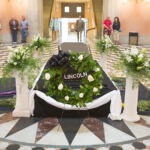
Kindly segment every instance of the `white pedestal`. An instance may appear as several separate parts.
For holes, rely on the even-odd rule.
[[[101,65],[103,70],[107,73],[107,55],[103,53],[101,53],[100,56],[100,65]]]
[[[24,77],[23,81],[17,74],[15,78],[16,78],[16,105],[12,115],[14,116],[12,117],[30,117],[29,104],[29,98],[28,83],[28,78],[26,77]]]
[[[138,121],[140,118],[138,114],[137,113],[138,94],[138,87],[133,88],[132,86],[133,84],[133,79],[131,77],[127,77],[126,80],[126,86],[125,97],[125,101],[124,110],[122,115],[123,119],[127,121],[134,122]]]

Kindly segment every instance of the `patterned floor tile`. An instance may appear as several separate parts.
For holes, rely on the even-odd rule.
[[[146,127],[142,125],[136,124],[138,123],[125,122],[126,124],[132,132],[136,137],[137,138],[141,138],[147,136],[149,136],[150,134],[150,128]]]
[[[4,138],[10,131],[15,125],[18,121],[18,119],[16,120],[10,121],[6,123],[0,124],[0,137]]]
[[[82,124],[79,130],[78,131],[78,132],[74,139],[72,143],[72,146],[79,145],[91,145],[104,144],[103,141],[102,141],[95,135],[87,128]]]
[[[34,143],[35,141],[36,134],[38,125],[38,123],[36,123],[22,130],[20,130],[20,131],[13,134],[7,137],[7,139],[15,141],[17,141],[29,143]]]
[[[50,145],[68,145],[69,147],[69,144],[62,129],[60,125],[57,126],[47,134],[41,139],[37,142],[37,144]]]
[[[133,137],[119,130],[118,130],[115,128],[109,125],[104,123],[105,138],[106,143],[113,143],[126,141],[135,139]]]

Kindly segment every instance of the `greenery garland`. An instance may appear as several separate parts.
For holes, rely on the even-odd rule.
[[[102,37],[102,39],[99,39],[95,44],[97,49],[100,53],[109,54],[111,52],[117,52],[118,50],[118,49],[114,44],[109,37],[110,36],[104,35],[106,36]]]
[[[85,107],[86,105],[86,103],[94,101],[93,100],[93,96],[96,95],[100,95],[100,89],[102,89],[102,79],[103,79],[101,67],[92,59],[92,56],[84,53],[71,53],[69,56],[69,66],[79,73],[87,72],[88,73],[87,77],[82,78],[82,84],[78,90],[75,90],[67,87],[67,86],[62,79],[63,74],[67,72],[67,67],[57,67],[49,69],[44,70],[43,79],[47,79],[45,81],[44,87],[48,89],[48,91],[46,94],[49,96],[55,96],[57,101],[61,102],[65,104],[69,104],[73,106],[81,107]]]

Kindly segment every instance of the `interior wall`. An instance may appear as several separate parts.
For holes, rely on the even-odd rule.
[[[54,0],[43,0],[43,34],[45,37],[49,37],[49,24],[51,17],[51,13],[53,8]]]
[[[0,30],[0,40],[3,42],[11,42],[11,36],[9,26],[9,21],[13,15],[14,16],[16,17],[16,18],[19,22],[19,24],[21,20],[21,16],[26,16],[26,13],[27,1],[11,0],[7,1],[9,0],[0,0],[0,21],[2,25],[2,30]],[[20,41],[20,31],[18,34],[18,38]]]
[[[120,5],[120,17],[122,33],[124,34],[128,34],[130,32],[139,32],[139,34],[144,35],[150,35],[150,29],[149,24],[150,26],[150,3],[146,3],[145,1],[141,1],[139,0],[137,3],[135,0],[133,1],[129,1],[125,3],[122,2]]]

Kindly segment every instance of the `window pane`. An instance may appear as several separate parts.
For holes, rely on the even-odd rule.
[[[81,13],[82,9],[81,7],[77,7],[76,11],[78,12],[76,13]]]
[[[70,7],[66,6],[65,8],[64,6],[64,11],[65,13],[69,13],[70,11]]]

